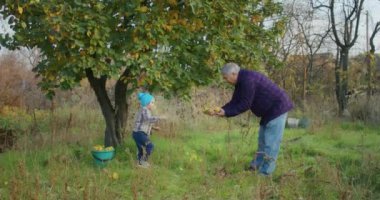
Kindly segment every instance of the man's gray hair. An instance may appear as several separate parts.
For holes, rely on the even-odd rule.
[[[223,75],[227,75],[233,73],[234,73],[238,74],[240,70],[240,68],[238,64],[234,63],[230,62],[232,63],[228,63],[223,66],[221,70],[221,72]]]

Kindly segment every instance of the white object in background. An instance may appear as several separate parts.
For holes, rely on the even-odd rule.
[[[287,120],[287,124],[289,128],[298,128],[299,124],[299,122],[300,120],[296,118],[288,118]]]

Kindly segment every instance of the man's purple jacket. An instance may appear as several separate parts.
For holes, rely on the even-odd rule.
[[[231,101],[222,107],[225,112],[225,117],[230,117],[235,116],[246,111],[250,109],[256,116],[261,117],[260,125],[266,125],[270,121],[283,114],[289,111],[293,108],[293,104],[287,94],[268,78],[264,75],[260,73],[253,71],[241,69],[238,75],[237,83],[236,83],[234,92]]]

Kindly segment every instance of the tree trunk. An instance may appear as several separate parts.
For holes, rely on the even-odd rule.
[[[344,49],[340,49],[339,56],[337,56],[337,59],[339,59],[336,64],[335,70],[336,86],[336,95],[338,103],[339,109],[339,115],[342,116],[344,112],[347,108],[348,102],[348,96],[347,98],[348,90],[348,78],[347,74],[348,68],[349,50],[346,48],[342,48]]]
[[[341,102],[340,97],[342,96],[340,95],[341,89],[341,85],[340,81],[341,75],[340,77],[341,71],[341,58],[339,48],[338,48],[336,57],[335,70],[335,91],[338,104],[339,116],[340,114],[341,106],[340,108]]]
[[[106,89],[106,82],[107,78],[105,76],[99,77],[101,78],[94,77],[93,73],[91,69],[86,69],[86,75],[89,81],[91,86],[94,91],[102,111],[103,116],[106,123],[104,142],[105,147],[111,146],[115,147],[122,143],[122,134],[125,129],[127,120],[128,108],[126,101],[126,84],[118,81],[115,88],[115,110],[108,96]]]
[[[303,81],[303,89],[302,96],[303,102],[305,105],[306,101],[307,85],[307,68],[308,67],[304,66]]]
[[[285,90],[286,86],[286,78],[285,80],[286,74],[285,76],[286,67],[281,69],[281,74],[282,88],[284,88]]]
[[[373,80],[374,82],[374,77],[376,77],[376,63],[375,48],[374,39],[376,35],[380,30],[380,22],[377,22],[374,30],[370,38],[370,48],[371,46],[368,56],[368,61],[367,59],[368,65],[368,88],[367,93],[368,101],[372,95],[373,95],[375,90]]]
[[[342,93],[341,91],[342,99],[342,112],[346,110],[348,106],[348,99],[349,97],[347,96],[348,92],[348,76],[349,58],[349,49],[346,49],[342,50],[342,67],[343,71],[342,78]]]
[[[129,108],[127,100],[127,84],[124,80],[123,78],[122,78],[117,81],[115,88],[115,108],[116,116],[115,114],[116,122],[116,136],[121,142],[124,134],[125,135],[126,134],[127,120]],[[123,74],[122,77],[124,77],[128,76],[129,72],[130,71],[126,69]]]
[[[308,85],[311,85],[313,80],[313,67],[314,57],[313,53],[310,53],[308,60],[308,67],[307,72],[308,78],[307,76],[308,81]]]
[[[368,101],[372,95],[374,94],[373,90],[373,70],[375,67],[375,56],[374,51],[370,51],[367,57],[367,80],[368,82],[367,95]]]

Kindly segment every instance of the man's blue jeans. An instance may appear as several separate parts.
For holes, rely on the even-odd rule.
[[[254,159],[250,164],[252,168],[259,170],[259,172],[265,175],[269,175],[275,170],[277,157],[279,152],[280,146],[282,140],[283,134],[285,128],[285,124],[287,117],[287,112],[274,119],[270,121],[264,126],[260,126],[259,130],[258,143],[258,150]]]

